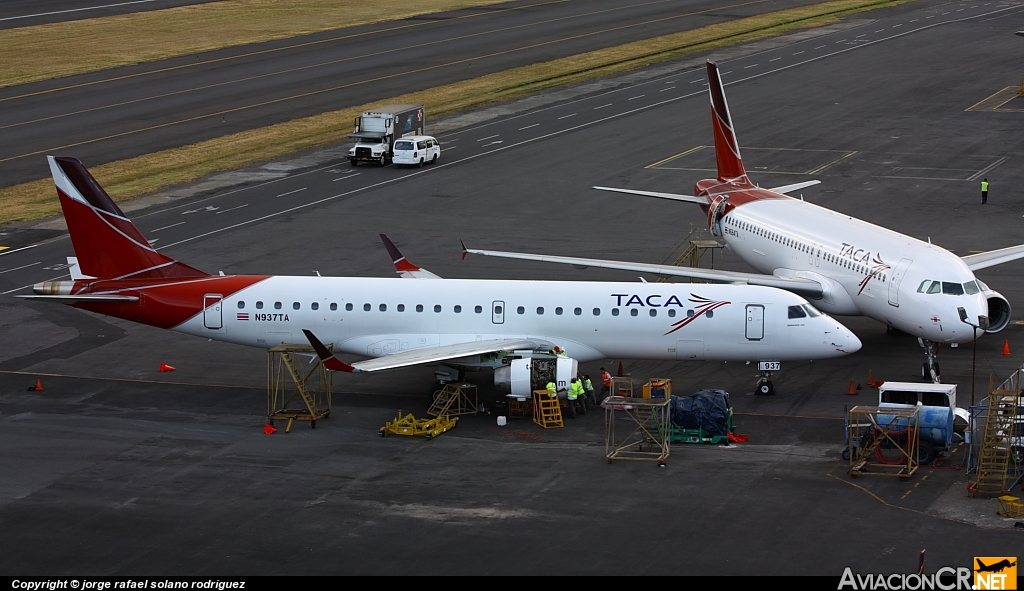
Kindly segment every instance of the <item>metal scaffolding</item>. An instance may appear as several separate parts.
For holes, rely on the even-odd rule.
[[[271,425],[274,420],[287,420],[286,432],[290,431],[293,421],[298,420],[310,421],[311,428],[315,428],[317,420],[325,418],[331,413],[331,397],[332,377],[310,345],[290,344],[282,344],[268,350],[268,385],[267,390],[268,420]],[[307,354],[311,359],[311,367],[303,367]],[[301,402],[301,406],[292,404]]]
[[[657,399],[629,398],[620,396],[610,396],[601,403],[605,410],[605,449],[608,462],[615,460],[638,460],[655,461],[663,467],[670,452],[670,423],[669,398]],[[618,425],[621,419],[626,419],[625,423],[628,427]]]

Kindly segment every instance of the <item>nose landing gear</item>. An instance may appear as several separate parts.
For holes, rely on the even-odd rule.
[[[934,342],[922,339],[919,339],[919,345],[925,349],[926,360],[922,365],[922,378],[929,379],[934,383],[941,383],[940,369],[937,358],[939,343]]]
[[[755,391],[755,394],[760,395],[773,395],[775,394],[773,382],[771,380],[771,371],[760,371],[760,376],[758,379]]]

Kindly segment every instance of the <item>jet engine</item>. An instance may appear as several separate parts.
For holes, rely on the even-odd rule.
[[[1006,298],[996,291],[988,289],[986,285],[986,289],[982,292],[987,301],[988,306],[989,328],[985,331],[988,333],[996,333],[1001,331],[1009,324],[1011,317],[1011,308],[1009,303]]]

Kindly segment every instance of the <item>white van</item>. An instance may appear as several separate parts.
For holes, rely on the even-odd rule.
[[[408,136],[395,141],[394,145],[392,161],[396,166],[405,165],[412,165],[421,166],[425,163],[436,163],[440,156],[440,143],[432,136]]]

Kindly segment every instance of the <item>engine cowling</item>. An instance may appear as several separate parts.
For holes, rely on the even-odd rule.
[[[986,299],[988,306],[989,328],[985,331],[988,333],[995,333],[999,332],[1008,326],[1011,318],[1011,308],[1007,299],[999,293],[993,290],[986,289],[982,292]]]

